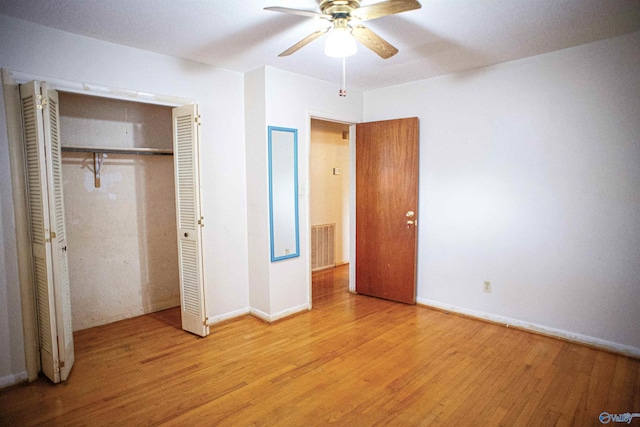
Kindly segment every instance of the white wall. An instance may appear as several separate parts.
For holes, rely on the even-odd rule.
[[[270,306],[269,259],[270,261],[269,234],[269,213],[268,198],[264,198],[268,191],[268,146],[265,139],[267,130],[266,117],[265,69],[261,68],[245,74],[245,106],[247,173],[247,187],[249,259],[250,306],[253,313],[268,320],[271,311]]]
[[[207,314],[212,319],[248,309],[248,277],[246,213],[247,209],[244,135],[244,107],[243,78],[241,74],[204,65],[58,31],[0,15],[0,66],[15,71],[127,90],[166,95],[192,99],[200,105],[202,120],[202,161],[203,205],[205,224],[203,228]],[[3,244],[0,259],[4,263],[0,281],[0,343],[10,343],[0,346],[0,384],[9,383],[24,374],[24,359],[21,338],[21,325],[14,222],[12,215],[11,186],[6,178],[9,173],[8,147],[5,115],[3,111],[0,124],[0,169],[3,179],[0,185],[2,208],[1,224]]]
[[[5,119],[6,115],[3,102],[0,102],[0,138],[4,138],[4,142],[0,144],[0,266],[0,387],[18,382],[27,379],[24,355],[24,343],[22,331],[22,326],[20,292],[18,281],[18,266],[16,252],[16,240],[14,223],[15,219],[13,205],[10,164],[9,163],[9,149],[6,142],[7,128]],[[4,98],[3,90],[0,84],[0,100]]]
[[[264,111],[253,106],[246,109],[256,108],[256,113],[264,112],[264,122],[260,116],[253,117],[262,127],[247,122],[247,147],[251,147],[251,158],[247,164],[247,181],[253,188],[249,191],[252,196],[249,223],[249,246],[258,253],[262,254],[260,258],[251,257],[252,273],[268,269],[268,276],[251,277],[250,286],[253,310],[257,308],[263,313],[255,313],[270,321],[307,308],[310,303],[310,265],[308,233],[309,227],[309,168],[310,118],[314,116],[350,122],[360,121],[362,109],[362,93],[351,89],[346,99],[338,96],[338,85],[268,67],[247,74],[247,96],[254,90],[256,102],[264,102]],[[268,218],[267,137],[267,126],[277,126],[298,129],[300,244],[300,256],[270,264],[268,223],[263,220]],[[267,299],[258,307],[253,305],[255,292]]]
[[[349,132],[349,125],[341,123],[313,119],[311,124],[310,165],[310,226],[336,223],[335,263],[340,264],[349,263],[349,226],[350,156],[350,142],[349,137],[343,140],[343,132]],[[340,168],[341,174],[333,174],[334,168]]]
[[[369,92],[365,93],[365,117],[366,121],[413,116],[420,117],[420,179],[418,301],[556,333],[640,354],[640,129],[640,33],[620,37],[474,71]],[[482,293],[483,280],[492,281],[493,293]]]

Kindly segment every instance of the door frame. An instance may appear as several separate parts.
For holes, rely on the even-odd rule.
[[[157,94],[91,84],[20,72],[2,68],[2,86],[7,119],[7,127],[16,233],[16,249],[18,261],[18,273],[20,292],[24,342],[25,360],[28,382],[37,379],[40,370],[37,317],[33,283],[29,225],[27,221],[28,215],[26,196],[26,172],[24,158],[24,142],[22,136],[22,124],[19,95],[19,85],[33,80],[44,81],[54,90],[114,99],[174,107],[195,103],[194,99],[162,94]]]
[[[355,181],[356,177],[355,172],[355,140],[356,124],[363,120],[343,115],[311,110],[307,110],[307,117],[306,124],[307,138],[305,139],[306,159],[306,163],[307,167],[305,180],[306,184],[305,201],[307,207],[305,220],[306,226],[303,232],[306,239],[307,267],[306,271],[308,287],[308,307],[312,310],[312,296],[311,252],[310,207],[310,196],[311,180],[310,175],[311,149],[311,120],[314,119],[340,123],[349,125],[349,232],[349,292],[355,292],[355,200]]]

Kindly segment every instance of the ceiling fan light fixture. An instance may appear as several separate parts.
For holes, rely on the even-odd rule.
[[[342,58],[354,55],[357,51],[357,46],[356,41],[351,32],[350,28],[346,27],[342,28],[334,28],[330,33],[326,41],[325,48],[325,54],[330,57]]]
[[[357,49],[355,41],[358,41],[384,59],[388,59],[398,53],[398,49],[371,30],[359,23],[365,21],[377,19],[421,8],[419,0],[386,0],[360,7],[361,0],[316,0],[319,5],[320,12],[282,7],[270,7],[264,8],[267,10],[321,19],[333,23],[333,29],[325,46],[325,54],[332,57],[339,57],[343,58],[355,54]],[[325,27],[314,32],[283,52],[279,56],[288,56],[330,31],[331,27]],[[350,27],[349,23],[355,23],[354,27]]]

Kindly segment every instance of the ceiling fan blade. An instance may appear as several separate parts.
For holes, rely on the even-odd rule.
[[[300,49],[319,37],[328,32],[331,28],[321,29],[316,31],[298,42],[294,45],[289,48],[278,55],[279,57],[288,56]]]
[[[388,59],[398,53],[398,49],[393,46],[368,28],[359,25],[352,28],[352,33],[355,38],[365,46],[373,51],[384,59]]]
[[[304,10],[294,9],[282,7],[265,7],[264,10],[266,10],[291,14],[309,17],[313,18],[332,19],[331,15],[324,14],[317,12]]]
[[[389,0],[387,1],[357,8],[350,13],[352,17],[361,21],[371,20],[394,14],[400,13],[421,8],[421,4],[415,0]]]

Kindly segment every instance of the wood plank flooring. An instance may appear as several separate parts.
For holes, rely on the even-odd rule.
[[[211,336],[202,339],[180,330],[179,310],[172,309],[75,333],[76,363],[67,382],[56,386],[45,379],[0,390],[0,425],[95,425],[312,426],[318,425],[359,426],[388,425],[514,426],[523,425],[601,425],[597,417],[604,411],[611,413],[640,412],[640,361],[579,345],[437,311],[347,293],[347,266],[314,273],[314,310],[270,325],[248,316],[212,327]],[[630,425],[640,425],[638,417]]]

